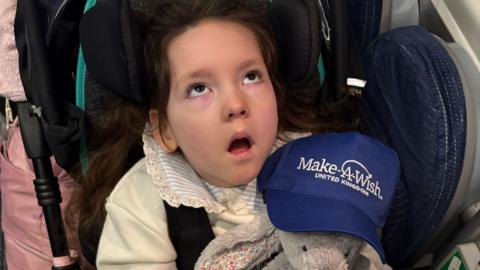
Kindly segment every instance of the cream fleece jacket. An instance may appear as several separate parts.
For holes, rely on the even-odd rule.
[[[107,216],[104,226],[97,256],[97,269],[129,269],[133,270],[160,269],[176,269],[175,261],[176,253],[168,235],[168,229],[163,201],[153,182],[151,177],[146,170],[145,160],[143,159],[136,164],[119,182],[106,202]],[[209,218],[215,235],[218,235],[238,225],[251,221],[254,217],[253,213],[241,215],[228,208],[220,214],[209,213]]]

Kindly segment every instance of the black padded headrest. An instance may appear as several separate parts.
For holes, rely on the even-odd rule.
[[[306,0],[274,0],[270,5],[268,11],[268,16],[271,23],[279,51],[280,69],[280,74],[284,82],[288,85],[303,85],[310,81],[313,76],[318,76],[318,71],[317,66],[320,54],[320,49],[322,40],[321,25],[321,13],[318,1]]]
[[[143,57],[143,49],[141,40],[141,36],[138,25],[131,13],[130,0],[100,0],[82,17],[79,30],[84,59],[89,71],[98,83],[110,90],[123,97],[140,102],[144,100],[145,81],[142,77],[145,73],[145,65]]]
[[[80,38],[85,62],[90,73],[101,85],[126,98],[142,102],[145,89],[142,77],[145,73],[140,31],[132,15],[129,0],[101,0],[83,16],[80,25]],[[319,12],[318,1],[312,0],[275,0],[269,6],[268,14],[279,47],[280,73],[287,86],[301,86],[311,81],[313,76],[318,76],[317,65],[320,53],[321,39],[322,39]]]

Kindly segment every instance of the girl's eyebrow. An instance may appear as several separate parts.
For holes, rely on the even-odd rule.
[[[237,69],[239,70],[239,71],[244,69],[250,66],[258,64],[264,62],[260,59],[256,58],[252,58],[244,61],[239,64]]]
[[[187,80],[198,78],[211,77],[214,75],[212,71],[208,69],[203,68],[199,68],[199,69],[194,70],[185,74],[178,79],[177,82],[181,82]],[[257,64],[262,63],[262,60],[258,58],[252,58],[241,62],[236,68],[239,72],[240,71],[252,65],[256,65]],[[173,84],[174,88],[175,88],[178,83]]]
[[[181,81],[193,78],[208,77],[212,76],[213,75],[212,72],[207,69],[200,68],[202,69],[198,69],[191,72],[189,72],[184,75],[180,77],[178,81]]]
[[[187,73],[178,78],[173,84],[173,88],[176,88],[178,84],[181,84],[181,82],[193,79],[198,78],[210,77],[213,76],[212,72],[207,69],[201,68]]]

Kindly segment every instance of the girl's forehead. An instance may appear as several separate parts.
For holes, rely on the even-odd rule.
[[[252,48],[257,49],[259,48],[255,34],[247,27],[239,23],[215,19],[209,19],[201,22],[187,29],[186,31],[175,37],[170,42],[168,50],[169,54],[175,53],[175,51],[183,50],[184,51],[190,51],[194,48],[207,52],[218,47],[228,46],[224,49],[231,47],[236,44],[244,49],[243,51],[238,51],[238,54],[249,52],[247,50]]]
[[[210,19],[202,22],[188,29],[184,32],[171,40],[167,51],[171,72],[175,73],[175,77],[178,79],[188,74],[198,75],[198,73],[205,73],[214,71],[219,69],[223,70],[231,68],[236,69],[240,69],[249,64],[263,64],[263,57],[255,33],[245,26],[239,23],[219,20]]]

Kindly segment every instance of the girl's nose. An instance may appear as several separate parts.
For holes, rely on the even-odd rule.
[[[224,111],[223,115],[224,115],[226,121],[241,117],[245,117],[248,116],[249,111],[245,96],[240,92],[235,92],[230,94],[226,96]],[[238,90],[236,91],[240,91],[242,90]]]
[[[241,116],[246,115],[246,110],[242,108],[237,108],[239,109],[234,109],[228,114],[228,118],[230,119],[233,118],[237,116]]]

